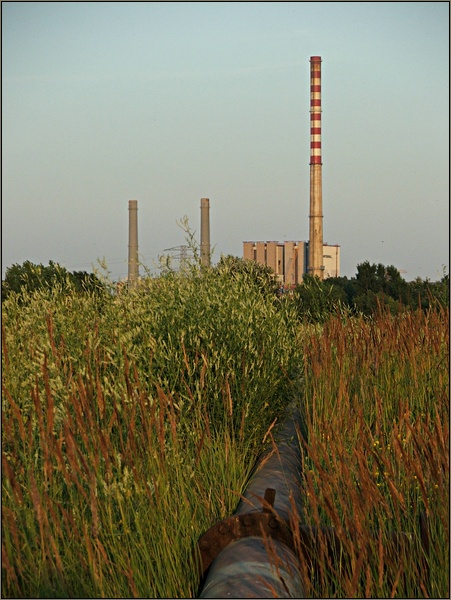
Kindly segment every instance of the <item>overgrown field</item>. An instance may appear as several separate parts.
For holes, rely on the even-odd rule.
[[[332,318],[324,326],[321,333],[311,335],[304,345],[304,379],[308,436],[305,468],[306,508],[300,520],[314,527],[331,527],[335,531],[338,550],[331,552],[326,543],[327,535],[320,536],[315,573],[306,573],[306,591],[314,597],[449,598],[449,313],[447,309],[424,313],[420,311],[391,316],[388,311],[369,320]]]
[[[195,597],[200,581],[192,560],[197,538],[217,521],[232,514],[269,429],[295,394],[304,408],[308,437],[305,443],[306,507],[298,522],[334,528],[342,545],[342,557],[326,558],[319,544],[315,573],[305,573],[308,594],[316,597],[360,595],[405,597],[406,590],[433,597],[445,597],[448,590],[448,489],[449,485],[448,372],[449,325],[447,309],[370,318],[336,316],[320,327],[300,324],[290,298],[278,299],[247,272],[225,268],[148,278],[137,291],[100,296],[59,291],[37,292],[25,298],[12,295],[2,305],[2,597]],[[409,546],[404,561],[390,555],[392,532],[406,532]],[[424,512],[428,517],[431,550],[427,556],[421,546],[419,519]]]
[[[26,298],[8,298],[3,305],[2,339],[3,417],[2,596],[41,597],[194,597],[199,581],[191,560],[197,538],[219,520],[233,513],[266,431],[288,401],[287,375],[293,367],[295,324],[288,305],[283,307],[246,275],[225,270],[179,275],[173,273],[146,281],[138,291],[100,299],[78,294],[51,292]]]

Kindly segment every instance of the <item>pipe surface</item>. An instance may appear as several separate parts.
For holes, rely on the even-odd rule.
[[[244,537],[228,544],[215,559],[208,570],[201,593],[199,598],[271,598],[275,597],[288,598],[304,598],[304,593],[301,578],[299,560],[293,548],[279,540],[263,535],[263,537]],[[264,509],[275,515],[274,521],[278,519],[289,522],[293,514],[293,505],[300,516],[303,508],[301,478],[302,458],[297,429],[300,422],[299,411],[291,406],[288,412],[288,417],[274,436],[275,444],[261,455],[256,468],[237,507],[236,515],[260,512],[263,504]],[[267,489],[272,488],[275,492],[273,507],[268,507],[264,500]]]
[[[211,567],[201,594],[199,598],[303,598],[302,586],[297,557],[285,544],[276,540],[267,542],[260,537],[249,537],[237,540],[228,545],[218,556]]]

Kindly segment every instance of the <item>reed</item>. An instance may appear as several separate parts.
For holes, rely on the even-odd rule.
[[[402,313],[394,316],[383,310],[372,319],[351,319],[333,318],[326,323],[321,333],[313,333],[305,346],[304,363],[306,415],[308,438],[302,441],[305,458],[306,513],[298,516],[298,522],[319,528],[334,528],[334,544],[330,543],[326,529],[318,535],[314,570],[305,569],[305,584],[308,595],[315,597],[449,597],[449,312],[440,309],[425,313],[420,311]]]

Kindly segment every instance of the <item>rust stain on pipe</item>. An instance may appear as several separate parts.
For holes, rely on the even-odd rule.
[[[303,513],[302,474],[301,469],[302,463],[301,446],[298,440],[298,431],[301,421],[299,412],[291,407],[289,416],[276,436],[274,445],[261,456],[234,515],[213,526],[199,540],[198,546],[202,563],[200,567],[202,578],[200,598],[305,598],[303,577],[319,569],[318,561],[325,552],[331,565],[339,563],[341,573],[349,578],[352,572],[350,558],[343,543],[334,528],[299,525],[299,519],[292,519],[294,511],[300,517]],[[385,576],[390,588],[399,575],[405,556],[414,550],[412,536],[403,532],[393,532],[389,537],[385,550],[387,567]],[[422,512],[420,520],[420,534],[424,556],[419,559],[429,578],[428,560],[430,543],[428,518]],[[370,547],[369,556],[374,552]]]
[[[304,598],[299,561],[294,548],[290,525],[294,507],[300,515],[302,508],[301,473],[301,451],[298,436],[300,421],[299,411],[292,405],[288,410],[288,416],[275,435],[273,446],[262,454],[234,515],[211,528],[199,541],[199,548],[202,558],[202,570],[207,572],[199,598]]]

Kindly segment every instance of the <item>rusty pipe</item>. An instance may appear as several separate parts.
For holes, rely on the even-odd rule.
[[[302,507],[301,472],[302,460],[298,432],[300,425],[300,412],[291,404],[286,418],[274,435],[274,444],[261,455],[233,517],[225,520],[208,531],[198,542],[206,573],[199,598],[270,598],[274,597],[289,598],[303,598],[304,594],[301,578],[299,559],[291,542],[290,523],[294,510],[301,515]],[[219,546],[220,550],[212,560]]]
[[[204,575],[199,598],[305,598],[303,579],[309,570],[317,571],[318,549],[323,543],[331,565],[339,559],[341,572],[350,577],[352,572],[350,558],[341,538],[333,528],[302,526],[294,514],[303,515],[302,472],[302,447],[298,438],[298,430],[303,424],[299,410],[291,408],[289,416],[275,436],[273,448],[266,451],[260,458],[234,515],[213,526],[200,539],[198,545],[202,562],[201,571]],[[385,548],[387,571],[385,575],[390,588],[398,577],[405,555],[414,551],[412,536],[404,532],[391,532]],[[420,515],[420,535],[423,550],[419,560],[429,579],[429,524],[426,513]],[[377,548],[378,539],[373,541]],[[305,437],[306,431],[299,432]]]
[[[201,593],[200,598],[298,598],[304,597],[297,558],[295,553],[282,542],[277,540],[271,541],[270,550],[264,539],[259,537],[246,537],[232,542],[220,553],[210,569]]]

